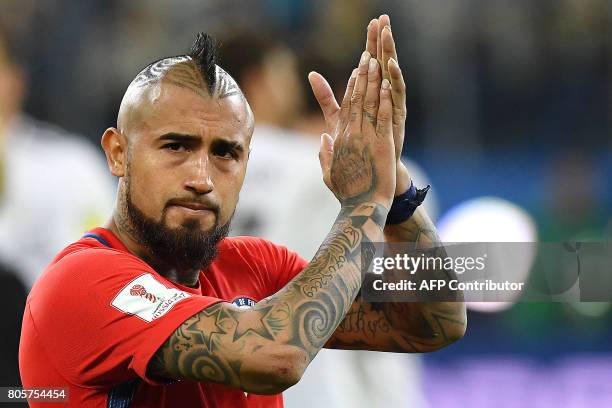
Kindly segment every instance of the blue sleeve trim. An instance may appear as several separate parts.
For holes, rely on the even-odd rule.
[[[85,238],[93,238],[100,242],[102,244],[108,247],[112,247],[106,240],[99,235],[94,233],[87,233],[82,237]]]

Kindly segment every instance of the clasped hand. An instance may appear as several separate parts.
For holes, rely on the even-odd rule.
[[[377,167],[368,166],[372,161],[372,157],[362,157],[363,167],[354,160],[354,154],[363,149],[369,139],[365,133],[371,133],[370,124],[375,132],[382,132],[387,118],[385,92],[381,91],[375,99],[373,90],[384,83],[383,78],[388,80],[392,105],[390,113],[394,156],[393,165],[396,173],[385,181],[385,186],[381,186],[381,193],[388,184],[394,184],[393,197],[403,193],[410,187],[411,180],[406,168],[400,160],[405,132],[406,108],[405,83],[397,59],[396,47],[391,31],[390,21],[388,15],[383,15],[378,19],[373,19],[368,25],[365,51],[360,61],[359,67],[352,71],[341,105],[337,103],[331,88],[323,76],[315,72],[310,73],[309,80],[315,96],[322,110],[328,131],[322,135],[320,158],[325,183],[341,201],[348,196],[358,197],[357,192],[363,193],[368,179],[374,176],[379,184],[384,173],[376,172]],[[351,160],[339,159],[349,152],[353,154]],[[340,180],[354,172],[354,177]],[[353,150],[347,150],[349,141]],[[369,72],[370,64],[375,72]],[[350,134],[360,135],[350,138]],[[345,137],[338,139],[339,134]],[[375,161],[380,162],[382,156]],[[347,164],[342,167],[341,162]]]

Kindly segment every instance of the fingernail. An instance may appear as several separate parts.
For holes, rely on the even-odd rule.
[[[369,74],[373,74],[375,73],[378,66],[378,63],[376,58],[371,58],[369,62],[369,68],[368,70]]]
[[[368,60],[369,57],[370,59],[370,56],[369,52],[365,51],[361,54],[360,65],[364,65]]]
[[[383,28],[383,31],[386,30],[390,31],[388,32],[391,33],[391,29],[389,25],[387,25]]]
[[[389,59],[390,64],[391,63],[392,63],[399,68],[399,65],[397,61],[392,57]]]
[[[385,78],[382,82],[382,89],[387,90],[389,90],[391,85],[390,84],[389,80]]]

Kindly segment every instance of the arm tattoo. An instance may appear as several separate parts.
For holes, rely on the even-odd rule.
[[[334,151],[334,161],[341,164],[337,167],[333,167],[330,174],[331,180],[340,196],[344,197],[353,202],[357,202],[364,197],[370,196],[376,183],[376,173],[368,149],[359,149],[354,146],[342,144]],[[358,139],[357,135],[353,138]]]
[[[393,302],[369,303],[358,297],[326,347],[333,348],[363,349],[383,351],[408,352],[420,352],[433,351],[451,343],[463,335],[466,325],[465,307],[462,301],[461,293],[446,293],[444,299],[449,299],[451,295],[455,296],[456,302]],[[415,242],[419,248],[432,248],[438,257],[446,258],[446,250],[442,247],[433,223],[420,207],[411,218],[402,224],[385,227],[385,239],[390,242]],[[431,271],[428,279],[454,279],[454,272],[444,269]]]

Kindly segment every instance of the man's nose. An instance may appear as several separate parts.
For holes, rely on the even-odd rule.
[[[191,169],[190,176],[185,185],[186,188],[191,191],[198,194],[206,194],[212,192],[214,188],[214,186],[209,169],[209,163],[207,155],[198,155],[189,165]]]

